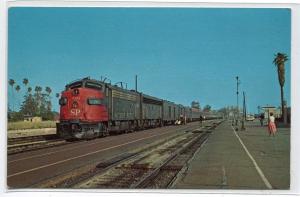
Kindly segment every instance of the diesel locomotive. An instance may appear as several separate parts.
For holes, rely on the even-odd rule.
[[[57,133],[61,138],[68,139],[89,139],[108,135],[114,132],[120,132],[137,130],[174,124],[180,120],[188,122],[198,120],[200,116],[200,110],[195,108],[188,107],[132,90],[128,90],[114,85],[93,79],[88,78],[84,78],[72,82],[66,85],[64,90],[61,94],[59,101],[60,107],[60,120],[57,124]]]

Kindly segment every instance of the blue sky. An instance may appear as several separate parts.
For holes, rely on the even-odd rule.
[[[134,75],[138,75],[138,91],[186,105],[190,105],[191,101],[198,100],[201,106],[208,104],[215,109],[230,105],[236,105],[236,82],[235,77],[239,76],[241,81],[240,92],[245,91],[247,98],[247,107],[252,112],[257,112],[257,106],[268,105],[280,106],[280,92],[276,69],[272,62],[275,53],[280,52],[286,53],[290,58],[291,50],[291,13],[289,9],[244,9],[170,8],[9,8],[8,37],[8,78],[14,78],[20,86],[24,77],[28,78],[30,86],[50,86],[54,93],[62,91],[67,82],[87,76],[98,79],[102,76],[106,76],[114,83],[121,81],[127,82],[130,89],[134,89]],[[290,105],[290,60],[286,65],[285,97]],[[54,109],[58,110],[57,100],[53,94]],[[15,101],[16,105],[22,100],[20,95]],[[9,87],[9,102],[12,102],[11,91]],[[240,95],[240,104],[242,99]]]

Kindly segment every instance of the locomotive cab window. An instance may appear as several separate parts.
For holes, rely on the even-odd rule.
[[[90,82],[86,82],[85,87],[99,90],[102,90],[102,85],[97,83]]]
[[[67,104],[67,98],[63,97],[59,99],[59,103],[62,107],[63,106]]]
[[[67,86],[67,89],[73,89],[82,87],[82,82],[76,82],[74,83],[73,83]]]
[[[102,104],[102,100],[97,98],[88,98],[88,100],[87,100],[89,105],[101,105]]]

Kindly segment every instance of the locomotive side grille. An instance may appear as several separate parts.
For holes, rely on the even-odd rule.
[[[133,95],[121,92],[114,90],[112,90],[112,97],[117,98],[123,99],[131,101],[136,101],[137,99],[135,95]]]
[[[155,100],[150,98],[143,97],[143,103],[154,104],[158,105],[162,105],[162,101]]]

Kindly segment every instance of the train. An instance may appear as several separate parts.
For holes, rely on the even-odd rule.
[[[133,90],[129,90],[106,82],[87,77],[82,79],[76,80],[66,85],[64,91],[62,91],[59,101],[60,107],[60,112],[59,121],[56,125],[58,135],[64,139],[89,139],[106,136],[115,133],[126,132],[168,125],[180,124],[193,121],[200,120],[200,109],[186,106],[162,99]]]

